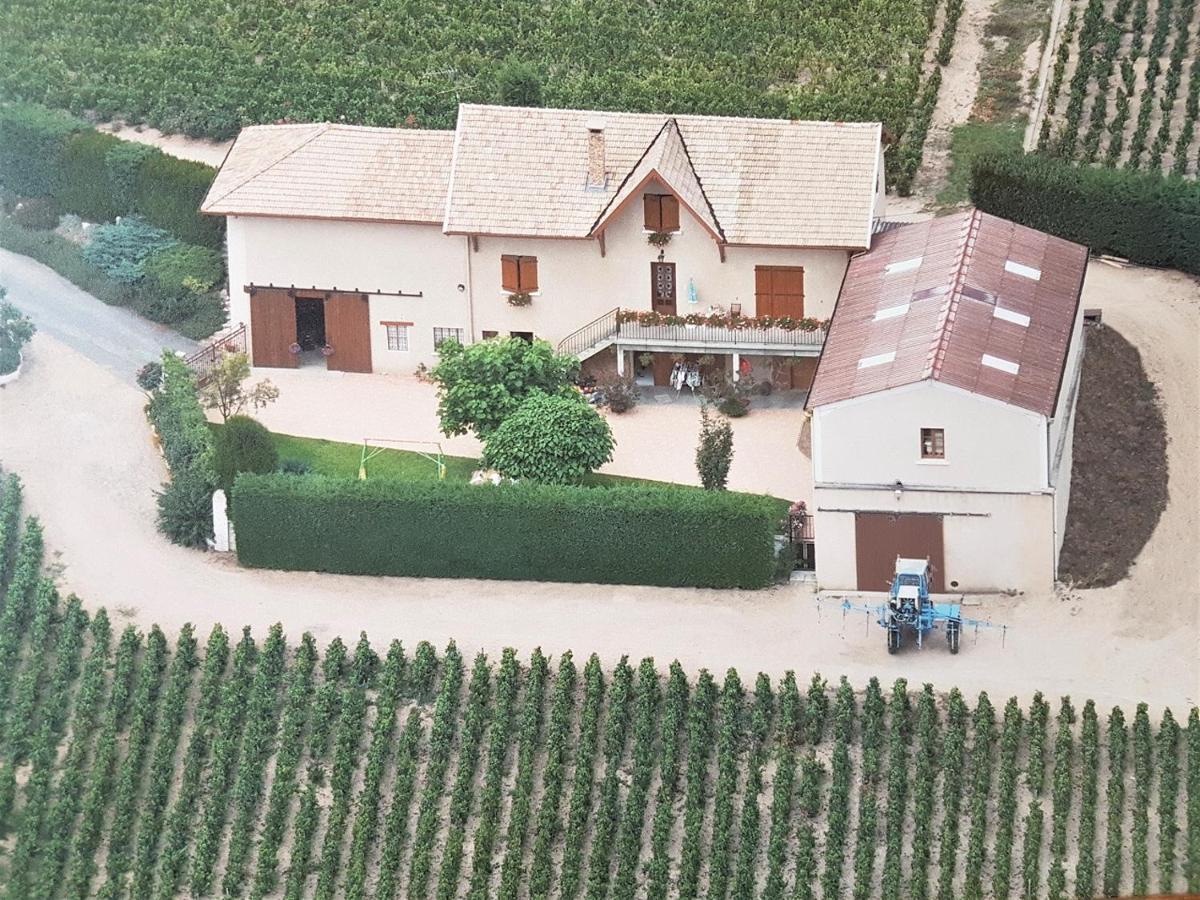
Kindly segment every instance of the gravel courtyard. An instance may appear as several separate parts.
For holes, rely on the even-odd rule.
[[[144,395],[130,381],[45,333],[35,336],[21,380],[0,391],[0,463],[25,479],[29,511],[43,518],[52,565],[63,587],[125,619],[174,631],[185,622],[252,625],[259,635],[278,620],[294,635],[308,628],[320,640],[366,632],[378,643],[397,635],[410,644],[422,638],[441,643],[453,637],[464,651],[501,648],[596,651],[611,664],[622,654],[680,660],[687,669],[737,667],[744,672],[846,674],[859,684],[872,675],[991,692],[994,697],[1067,694],[1108,704],[1146,700],[1155,708],[1200,700],[1197,623],[1200,592],[1197,485],[1200,475],[1196,387],[1200,379],[1200,290],[1194,280],[1169,274],[1092,265],[1084,297],[1141,350],[1149,375],[1160,385],[1169,432],[1170,503],[1130,577],[1111,588],[1037,597],[983,599],[978,614],[1010,625],[1004,641],[996,631],[966,636],[962,654],[951,658],[940,645],[921,653],[887,657],[877,630],[858,616],[845,620],[834,602],[821,605],[798,584],[760,592],[708,591],[609,586],[351,577],[241,570],[230,560],[169,546],[154,532],[154,490],[166,475],[143,418]],[[51,272],[0,272],[18,306],[36,292],[61,287]],[[785,438],[794,447],[794,424]]]

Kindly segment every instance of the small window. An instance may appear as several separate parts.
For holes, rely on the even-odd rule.
[[[677,198],[672,195],[646,194],[644,198],[644,226],[646,230],[654,232],[677,232],[680,228],[679,206]]]
[[[537,258],[532,256],[503,255],[501,259],[502,265],[502,289],[509,292],[534,292],[538,290],[538,269]]]
[[[463,344],[463,330],[460,328],[445,328],[435,327],[433,331],[434,345],[435,349],[441,346],[444,341],[453,340]]]
[[[938,428],[921,428],[921,459],[945,459],[944,434],[944,429]]]
[[[483,330],[481,333],[481,338],[484,340],[493,339],[498,336],[498,332],[495,330]]]
[[[532,345],[534,338],[533,332],[523,331],[510,331],[510,337],[521,340]]]
[[[409,350],[409,328],[412,323],[392,322],[384,322],[388,350],[405,352]]]

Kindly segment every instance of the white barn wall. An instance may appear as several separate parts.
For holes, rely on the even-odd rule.
[[[1046,420],[1037,414],[933,381],[926,381],[815,408],[813,418],[814,482],[819,485],[891,485],[898,481],[911,488],[926,486],[991,491],[1034,491],[1046,489]],[[944,428],[946,456],[944,462],[920,459],[920,429]]]
[[[814,493],[817,564],[816,575],[821,590],[855,590],[857,585],[855,518],[853,510],[943,514],[944,578],[948,591],[985,593],[1005,591],[1044,592],[1051,588],[1054,580],[1053,497],[1047,494],[994,494],[945,491],[904,491],[898,501],[891,490],[837,489],[817,487]]]
[[[436,358],[433,346],[433,327],[462,328],[466,339],[471,340],[467,292],[469,285],[466,238],[445,236],[439,226],[245,217],[228,217],[228,231],[231,321],[250,324],[250,300],[243,288],[249,284],[328,288],[344,290],[422,292],[422,298],[370,296],[370,320],[373,370],[410,374],[419,362],[432,363]],[[387,351],[385,321],[413,322],[409,332],[409,351]]]

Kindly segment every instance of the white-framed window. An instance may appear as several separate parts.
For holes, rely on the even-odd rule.
[[[409,329],[412,323],[400,322],[383,322],[386,332],[387,350],[405,352],[410,349],[409,340]]]
[[[448,340],[454,340],[460,343],[464,343],[463,336],[463,329],[459,328],[451,328],[435,327],[433,330],[434,345],[435,349]]]

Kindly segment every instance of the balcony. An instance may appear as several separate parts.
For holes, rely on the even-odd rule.
[[[620,350],[681,353],[742,353],[799,357],[815,357],[820,355],[826,333],[822,323],[715,315],[661,316],[641,311],[614,309],[565,338],[558,345],[559,352],[571,354],[584,359],[609,346],[616,345]]]

